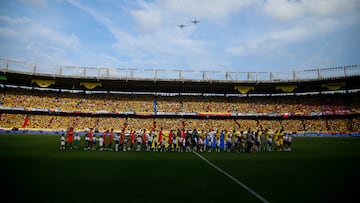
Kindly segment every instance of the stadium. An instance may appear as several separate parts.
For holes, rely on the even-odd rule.
[[[121,131],[123,123],[127,123],[129,129],[152,129],[153,121],[157,121],[157,127],[169,130],[179,128],[183,120],[187,128],[205,130],[217,128],[232,131],[246,131],[250,128],[257,129],[260,125],[264,128],[274,130],[282,129],[288,132],[294,132],[298,135],[318,134],[327,135],[357,135],[359,128],[359,65],[277,73],[226,72],[179,70],[171,71],[76,67],[52,67],[16,61],[2,60],[2,85],[3,99],[1,109],[3,130],[17,129],[21,132],[32,131],[59,133],[74,125],[76,130],[83,131],[87,128],[112,129]],[[47,69],[52,73],[41,72]],[[22,71],[16,71],[20,66]]]
[[[355,192],[355,183],[359,180],[357,160],[359,156],[360,106],[360,67],[356,65],[281,72],[235,72],[155,69],[131,69],[104,67],[82,67],[36,64],[21,61],[2,59],[0,69],[2,95],[0,129],[0,156],[4,160],[2,179],[7,183],[5,193],[14,195],[15,200],[23,200],[62,202],[70,199],[74,201],[113,201],[115,197],[127,202],[180,202],[185,200],[177,197],[185,195],[188,202],[214,202],[233,201],[256,202],[329,202],[350,200]],[[225,138],[255,130],[260,133],[282,131],[294,135],[293,147],[290,154],[280,150],[239,153],[221,148],[221,153],[178,153],[171,151],[164,153],[129,151],[125,152],[73,149],[59,150],[60,136],[67,133],[71,126],[82,138],[79,145],[83,146],[85,136],[90,129],[95,129],[94,136],[102,136],[104,131],[111,129],[116,133],[123,133],[128,140],[132,130],[141,135],[143,129],[155,131],[164,130],[164,137],[168,137],[170,130],[183,129],[187,131],[197,130],[200,136],[205,136],[206,132],[215,131],[224,132]],[[105,194],[99,195],[84,194],[91,191]]]

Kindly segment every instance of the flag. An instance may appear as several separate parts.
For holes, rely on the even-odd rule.
[[[224,136],[224,132],[222,131],[220,135],[220,149],[224,149],[224,143],[225,139]]]
[[[154,101],[154,115],[156,115],[157,109],[157,101],[155,96]]]

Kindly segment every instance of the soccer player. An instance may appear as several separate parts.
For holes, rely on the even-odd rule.
[[[219,139],[220,137],[220,151],[226,150],[224,149],[225,147],[225,131],[223,130],[221,130],[220,135]]]
[[[197,129],[194,129],[192,133],[191,134],[191,140],[193,148],[193,151],[197,152],[195,151],[197,151],[198,139],[199,135],[198,134]]]
[[[111,129],[109,133],[109,145],[108,146],[109,150],[113,150],[112,147],[112,143],[114,138],[113,135],[113,129]]]
[[[283,130],[278,130],[276,134],[275,135],[275,139],[276,151],[282,151],[283,143]]]
[[[249,129],[247,133],[246,137],[247,151],[246,149],[247,153],[249,153],[253,152],[254,138],[253,140],[254,135],[253,137],[253,132]]]
[[[166,141],[164,137],[161,142],[161,145],[160,152],[166,152]]]
[[[74,148],[77,149],[78,143],[79,143],[81,139],[80,134],[76,133],[74,137]]]
[[[287,151],[290,152],[291,152],[292,138],[293,135],[296,135],[296,132],[294,132],[291,134],[289,133],[287,141],[288,145]]]
[[[137,153],[139,151],[141,151],[142,142],[143,140],[141,136],[139,134],[137,137],[137,145],[136,149]]]
[[[103,145],[104,147],[104,138],[105,137],[101,136],[99,138],[99,150],[102,151],[104,150]]]
[[[236,153],[240,153],[240,135],[236,135],[236,136],[234,140],[234,150]]]
[[[126,149],[126,147],[125,143],[126,145],[125,140],[125,129],[124,127],[120,135],[120,144],[122,147],[123,151],[125,151],[127,150],[123,148],[125,147]]]
[[[143,133],[142,138],[142,147],[145,151],[146,150],[147,142],[147,136],[146,129],[144,129],[142,133]]]
[[[136,134],[135,130],[132,130],[131,134],[130,135],[130,147],[129,145],[128,150],[133,150],[133,146],[135,142],[135,134]]]
[[[209,131],[206,136],[207,150],[209,152],[213,151],[212,150],[212,137],[210,133],[210,131]]]
[[[158,134],[158,144],[161,145],[163,138],[163,128],[161,128]]]
[[[261,142],[260,131],[258,130],[255,134],[255,140],[254,151],[258,152],[261,151],[261,147],[259,146],[261,146]]]
[[[280,146],[279,135],[280,137],[280,132],[277,130],[276,130],[273,137],[273,145],[274,145],[273,147],[274,151],[278,151]]]
[[[216,140],[216,152],[220,152],[220,149],[221,141],[219,137],[217,137]]]
[[[150,132],[147,137],[147,146],[146,151],[151,151],[152,144],[154,137],[151,131]],[[157,142],[155,137],[155,146],[154,151],[157,151]]]
[[[186,148],[186,135],[185,137],[181,137],[181,152],[184,152]]]
[[[62,134],[60,140],[60,150],[64,150],[65,148],[65,138],[64,134]]]
[[[240,138],[239,136],[240,140],[240,144],[239,149],[240,147],[240,152],[245,152],[246,144],[246,136],[244,132],[242,130],[240,133]]]
[[[88,132],[88,136],[86,137],[88,137],[87,141],[88,145],[87,149],[90,150],[92,147],[93,140],[93,136],[92,132],[93,128],[90,128]]]
[[[169,150],[172,150],[173,136],[173,130],[170,130],[168,138],[168,142],[169,146],[168,145]]]
[[[84,137],[85,143],[84,147],[83,148],[84,150],[88,150],[88,144],[89,140],[88,133],[85,133]]]
[[[122,143],[123,152],[126,152],[127,139],[125,138]]]
[[[268,151],[267,147],[268,145],[268,141],[269,133],[267,129],[266,129],[262,132],[262,136],[263,142],[262,141],[263,145],[263,151]]]
[[[177,151],[177,148],[178,136],[177,137],[175,133],[174,132],[173,137],[172,141],[173,139],[172,143],[173,147],[172,146],[172,151]]]
[[[182,152],[185,151],[186,145],[186,133],[184,128],[181,132],[182,144],[182,149],[181,150]]]
[[[217,142],[217,138],[215,133],[213,133],[212,136],[211,140],[213,141],[211,141],[212,145],[212,151],[213,149],[216,153]]]
[[[202,136],[199,136],[198,144],[199,146],[199,151],[202,152],[203,152],[204,144],[204,142]]]
[[[183,152],[184,151],[183,144],[183,139],[180,135],[178,138],[178,141],[179,145],[178,152]]]
[[[267,132],[265,136],[266,136],[267,142],[267,146],[266,149],[267,147],[267,151],[273,151],[273,133]]]
[[[73,127],[70,127],[67,132],[67,142],[69,145],[70,149],[72,149],[72,145],[74,137],[74,131]]]
[[[227,152],[230,152],[232,148],[232,133],[231,133],[227,136],[226,141],[226,148]]]
[[[115,143],[115,151],[118,151],[119,149],[119,142],[120,138],[119,137],[119,133],[115,133],[114,139]]]
[[[191,147],[190,149],[191,141],[191,137],[188,137],[188,135],[185,139],[185,152],[191,152]]]
[[[105,130],[103,133],[103,138],[102,136],[103,142],[103,150],[106,149],[106,139],[107,135],[109,132],[109,130]]]
[[[96,134],[95,134],[92,139],[93,143],[92,141],[92,150],[96,150],[96,145],[97,139]]]
[[[284,135],[284,131],[283,128],[280,132],[279,140],[280,144],[280,151],[283,151],[284,147],[284,140],[283,139]]]

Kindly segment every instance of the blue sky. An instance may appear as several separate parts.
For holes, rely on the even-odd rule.
[[[96,67],[181,69],[237,71],[286,71],[359,64],[360,54],[360,0],[188,0],[50,0],[2,0],[0,4],[0,58],[56,65],[67,65]],[[196,25],[191,23],[195,18],[201,22]],[[183,29],[178,28],[178,24],[188,25]]]

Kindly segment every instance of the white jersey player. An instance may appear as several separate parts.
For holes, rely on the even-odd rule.
[[[103,151],[103,148],[104,140],[102,136],[100,136],[99,139],[99,150],[102,151]]]
[[[115,133],[114,138],[113,138],[115,142],[115,151],[118,151],[119,147],[119,134],[117,133]]]
[[[65,137],[66,136],[62,135],[60,141],[60,149],[63,150],[65,149]]]
[[[139,135],[136,140],[137,140],[137,144],[136,151],[141,151],[142,137]]]

